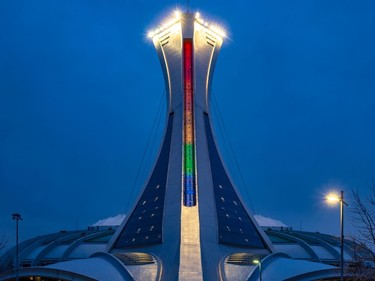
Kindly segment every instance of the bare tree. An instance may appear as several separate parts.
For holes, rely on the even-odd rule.
[[[353,240],[356,254],[355,262],[352,264],[351,271],[358,279],[352,279],[357,280],[371,280],[375,273],[375,221],[375,183],[372,183],[369,187],[369,195],[363,197],[360,193],[358,189],[352,191],[354,202],[351,204],[352,220],[353,225],[358,232]]]
[[[375,245],[375,183],[369,186],[370,194],[363,199],[358,190],[352,190],[353,195],[354,199],[353,205],[351,209],[353,214],[353,222],[354,226],[358,232],[358,236],[357,240],[371,249],[374,249]],[[375,254],[373,257],[373,261],[375,261]]]
[[[372,261],[375,254],[365,245],[355,237],[351,237],[352,242],[351,247],[354,255],[349,263],[346,264],[345,272],[351,276],[350,281],[374,281],[375,275],[375,270],[374,265]]]

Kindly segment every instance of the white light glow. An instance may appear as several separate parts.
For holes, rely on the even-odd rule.
[[[223,38],[227,38],[225,37],[227,36],[224,28],[223,27],[218,25],[219,24],[211,23],[211,24],[201,18],[201,16],[199,12],[198,12],[195,14],[195,18],[197,22],[215,34]]]
[[[156,29],[151,30],[147,33],[147,37],[152,39],[159,34],[175,26],[177,22],[179,22],[182,18],[183,13],[179,10],[175,10],[167,17],[166,17]],[[213,23],[210,23],[204,20],[201,16],[199,12],[195,12],[195,21],[198,23],[207,30],[213,33],[213,34],[222,38],[226,38],[226,34],[225,29],[221,26],[217,24]]]
[[[327,195],[326,198],[327,203],[331,205],[338,204],[336,203],[340,202],[340,196],[338,194],[334,193],[331,193]]]
[[[214,32],[220,36],[224,38],[226,37],[226,33],[223,28],[218,26],[213,25],[212,24],[209,28]]]
[[[175,19],[177,20],[181,19],[181,11],[179,10],[175,10],[174,15],[175,15]]]
[[[166,30],[175,25],[175,23],[176,23],[181,20],[181,16],[182,14],[180,10],[175,10],[172,14],[162,21],[161,25],[158,28],[151,30],[147,33],[147,37],[152,39],[153,38],[158,34]]]

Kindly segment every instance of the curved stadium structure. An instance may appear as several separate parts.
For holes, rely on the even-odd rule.
[[[67,231],[41,236],[25,241],[19,245],[20,280],[48,281],[53,280],[133,280],[128,277],[137,275],[139,280],[160,280],[162,269],[157,257],[143,252],[129,252],[125,254],[118,254],[112,255],[104,254],[107,245],[117,230],[118,226],[90,227],[86,230],[78,231]],[[282,280],[290,278],[290,280],[312,280],[337,276],[340,252],[338,237],[313,232],[295,231],[290,228],[272,227],[267,227],[263,229],[277,252],[265,258],[263,262],[263,280]],[[246,253],[236,253],[225,257],[219,267],[223,280],[258,280],[259,274],[258,269],[253,263],[253,255]],[[359,257],[367,259],[369,252],[350,240],[345,240],[344,247],[344,255],[348,266],[355,264]],[[1,258],[1,263],[7,270],[0,274],[0,280],[12,280],[15,276],[15,271],[11,270],[17,249],[12,248]],[[298,270],[290,259],[302,262],[308,261],[309,271],[298,277]],[[86,268],[86,260],[91,266]],[[100,265],[100,270],[92,268]],[[324,270],[315,271],[317,268],[324,268]],[[274,263],[281,264],[276,267]]]
[[[334,237],[328,235],[283,229],[262,229],[254,218],[228,174],[219,152],[211,125],[211,117],[209,107],[211,84],[216,60],[225,37],[224,32],[216,25],[203,20],[199,14],[177,12],[163,25],[149,33],[161,62],[167,91],[167,123],[160,152],[149,177],[120,227],[100,229],[93,228],[83,231],[62,232],[39,237],[20,243],[18,265],[14,248],[3,256],[0,264],[7,269],[0,274],[1,280],[14,280],[18,274],[20,280],[50,281],[55,280],[162,280],[203,280],[207,281],[226,280],[259,280],[261,275],[264,280],[328,280],[339,276],[338,262],[339,258],[339,241]],[[362,253],[354,243],[345,240],[345,259],[349,263]],[[254,264],[255,259],[259,261],[259,265]]]

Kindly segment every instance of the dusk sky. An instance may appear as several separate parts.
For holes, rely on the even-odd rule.
[[[67,0],[1,0],[0,8],[0,236],[3,232],[14,246],[15,224],[10,215],[18,211],[24,219],[20,226],[20,239],[65,230],[83,229],[101,219],[125,213],[143,185],[143,179],[137,176],[145,149],[150,147],[153,155],[146,157],[146,169],[153,165],[160,144],[165,118],[164,112],[155,138],[147,145],[160,102],[164,99],[165,87],[159,60],[151,42],[146,37],[147,32],[176,8],[186,10],[185,1]],[[190,9],[201,13],[202,18],[217,22],[227,30],[228,35],[217,61],[212,89],[235,156],[235,161],[219,126],[214,127],[225,160],[245,199],[254,213],[280,220],[292,228],[338,235],[339,229],[339,209],[326,207],[322,198],[330,190],[344,190],[350,205],[352,187],[366,193],[375,176],[375,1],[329,0],[256,0],[236,1],[190,1]],[[232,164],[236,161],[241,170],[243,181]],[[352,231],[348,208],[347,231]]]

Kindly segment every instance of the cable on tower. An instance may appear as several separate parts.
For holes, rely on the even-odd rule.
[[[139,179],[143,179],[145,176],[145,174],[149,167],[146,164],[149,160],[151,156],[153,150],[151,148],[151,143],[158,143],[155,141],[152,142],[155,138],[158,130],[160,126],[161,117],[163,112],[162,109],[165,102],[165,97],[166,93],[165,89],[162,93],[154,120],[153,124],[146,143],[146,146],[143,152],[140,164],[139,163],[136,175],[136,176],[129,195],[128,198],[127,206],[129,207],[129,205],[133,196],[133,195],[138,183],[139,183]]]
[[[230,140],[229,135],[224,122],[214,94],[213,90],[211,90],[211,95],[213,102],[213,106],[214,112],[217,117],[218,121],[219,129],[222,129],[224,133],[220,134],[222,135],[224,140],[224,144],[227,143],[230,149],[230,152],[229,157],[230,155],[234,158],[229,160],[233,160],[235,164],[233,169],[234,175],[238,174],[240,179],[241,180],[235,180],[240,183],[245,191],[248,202],[253,213],[255,212],[249,192],[239,165],[238,162],[237,158]]]

